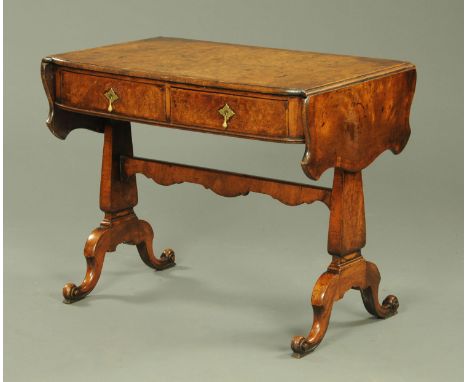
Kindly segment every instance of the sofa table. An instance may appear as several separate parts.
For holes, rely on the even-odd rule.
[[[165,186],[186,182],[200,184],[220,195],[230,197],[256,192],[269,195],[283,203],[292,206],[320,201],[329,207],[328,253],[332,256],[330,265],[314,285],[311,301],[315,317],[309,335],[293,337],[291,345],[294,356],[300,357],[314,350],[324,338],[334,303],[350,289],[360,290],[366,311],[380,319],[396,314],[399,303],[395,296],[389,295],[380,303],[378,297],[380,275],[377,266],[360,255],[366,239],[362,170],[388,148],[397,155],[404,148],[410,135],[409,114],[416,81],[415,65],[399,61],[266,48],[162,37],[48,56],[42,60],[41,73],[50,108],[47,124],[53,134],[63,140],[73,129],[82,128],[104,134],[99,208],[105,213],[102,223],[89,236],[84,249],[87,266],[86,274],[80,286],[70,283],[63,288],[64,302],[71,303],[80,300],[92,291],[98,282],[106,253],[114,251],[120,243],[135,244],[144,264],[159,271],[175,265],[174,251],[166,249],[159,258],[153,254],[153,232],[150,224],[136,216],[133,210],[137,203],[136,174],[142,174]],[[286,143],[304,144],[305,152],[301,162],[302,169],[307,177],[317,180],[326,169],[335,168],[332,189],[136,157],[132,149],[131,121],[192,131]]]

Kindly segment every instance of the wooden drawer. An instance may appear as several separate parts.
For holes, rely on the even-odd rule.
[[[138,118],[159,121],[165,121],[165,91],[163,86],[151,83],[131,81],[116,77],[109,77],[88,74],[63,70],[60,76],[57,90],[59,102],[64,105],[80,109],[84,111],[102,112],[112,115],[118,115]],[[108,111],[109,101],[104,94],[112,88],[119,98],[112,103],[112,112]]]
[[[288,137],[288,99],[279,99],[244,96],[214,92],[200,91],[178,88],[171,88],[171,124],[202,127],[237,135],[248,135],[267,138]],[[235,113],[227,122],[227,127],[223,126],[224,118],[218,111],[226,105]]]

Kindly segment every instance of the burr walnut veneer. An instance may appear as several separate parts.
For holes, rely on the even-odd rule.
[[[314,350],[322,340],[326,332],[333,304],[350,289],[360,290],[367,311],[378,318],[385,318],[397,313],[398,301],[392,294],[379,303],[378,292],[380,276],[376,266],[360,255],[366,239],[362,171],[387,149],[396,154],[403,149],[410,135],[409,114],[416,81],[415,67],[407,62],[246,46],[161,37],[49,56],[42,60],[42,78],[50,106],[47,124],[53,134],[63,140],[73,129],[82,128],[104,134],[100,200],[104,219],[88,238],[84,250],[87,266],[85,278],[80,285],[66,284],[63,290],[65,302],[75,302],[90,293],[97,284],[106,254],[122,243],[135,244],[142,259],[150,267],[161,270],[175,265],[174,251],[167,249],[158,259],[152,251],[153,231],[148,222],[138,219],[132,208],[137,204],[136,174],[142,174],[165,186],[185,182],[197,183],[223,196],[231,197],[256,192],[269,195],[290,206],[321,201],[330,208],[328,252],[332,257],[331,264],[315,284],[311,301],[314,313],[312,328],[307,336],[294,337],[291,344],[293,355],[300,357]],[[315,180],[327,169],[334,168],[333,187],[326,188],[141,158],[133,155],[130,121],[243,138],[302,144],[306,150],[300,164],[306,176]]]

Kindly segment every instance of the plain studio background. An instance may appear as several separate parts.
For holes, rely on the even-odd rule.
[[[9,0],[5,2],[4,237],[5,381],[277,381],[309,379],[328,381],[422,381],[459,380],[462,376],[463,301],[462,196],[463,5],[461,1],[149,1],[119,1]],[[397,157],[386,151],[364,174],[368,234],[363,256],[377,263],[382,273],[381,297],[394,292],[400,299],[399,315],[385,321],[372,319],[365,311],[358,292],[350,291],[334,308],[327,336],[316,352],[299,361],[290,357],[290,336],[307,334],[312,322],[310,290],[331,259],[326,250],[328,210],[320,204],[288,208],[267,196],[254,194],[232,199],[222,198],[196,185],[160,186],[143,177],[138,177],[140,202],[135,212],[151,223],[156,233],[155,251],[171,246],[176,252],[178,267],[157,274],[140,261],[135,247],[123,246],[106,257],[102,278],[91,296],[74,305],[62,305],[61,287],[68,281],[79,283],[86,272],[82,249],[88,235],[103,217],[98,207],[99,177],[103,135],[81,130],[73,131],[65,142],[55,139],[45,126],[48,107],[39,77],[40,60],[45,55],[160,35],[405,60],[417,64],[418,80],[411,118],[412,136],[406,149]],[[265,143],[151,126],[133,125],[135,153],[142,156],[309,183],[299,167],[304,146]],[[327,171],[318,184],[330,186],[332,171]]]

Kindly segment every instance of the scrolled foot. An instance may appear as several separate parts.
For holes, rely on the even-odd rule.
[[[72,283],[67,283],[63,288],[64,303],[69,304],[70,304],[83,298],[90,292],[86,293],[81,292],[79,287]]]
[[[399,301],[397,297],[393,295],[389,295],[383,300],[382,304],[379,303],[378,298],[378,292],[373,290],[372,288],[368,288],[361,291],[362,298],[367,311],[371,314],[378,318],[383,319],[388,318],[398,313]]]
[[[175,260],[175,254],[173,250],[169,248],[165,248],[159,258],[155,257],[152,253],[148,254],[148,258],[147,259],[150,264],[152,265],[149,266],[153,268],[157,271],[159,271],[167,269],[172,267],[176,265]]]
[[[160,260],[168,264],[168,266],[172,266],[175,265],[175,254],[173,250],[169,248],[165,248],[167,249],[164,249],[160,257]]]
[[[397,297],[393,295],[389,295],[383,300],[382,305],[382,309],[386,311],[386,317],[389,317],[396,314],[398,310],[399,306],[399,301]]]
[[[399,307],[399,301],[397,297],[393,295],[388,295],[384,300],[382,304],[382,306],[386,309],[395,313],[396,313]]]
[[[175,260],[175,254],[173,250],[169,248],[165,248],[159,258],[155,257],[154,256],[154,260],[150,261],[152,262],[152,266],[155,270],[159,271],[170,268],[176,265]]]
[[[320,343],[321,342],[309,342],[305,337],[301,336],[294,336],[291,342],[291,348],[293,352],[293,357],[297,358],[301,358],[306,355],[312,352],[317,348]]]
[[[397,297],[393,295],[389,295],[383,300],[382,304],[379,303],[378,292],[380,281],[380,274],[376,265],[370,262],[366,262],[367,270],[366,268],[368,286],[361,290],[361,294],[363,302],[367,311],[371,314],[378,318],[384,319],[392,316],[397,313],[399,306],[399,301]]]
[[[168,248],[164,250],[159,258],[154,255],[153,248],[153,242],[154,234],[150,224],[143,220],[139,220],[140,227],[140,231],[142,235],[143,240],[137,245],[137,249],[139,253],[141,258],[145,264],[154,269],[160,271],[172,267],[176,265],[175,260],[175,255],[173,250]]]
[[[141,258],[145,264],[154,269],[158,271],[162,270],[167,269],[176,265],[175,260],[175,255],[173,249],[165,249],[159,258],[155,256],[152,247],[152,238],[151,240],[147,240],[137,245],[137,248]]]
[[[317,280],[312,293],[311,302],[314,314],[313,323],[309,333],[307,337],[299,336],[292,337],[291,348],[293,351],[293,357],[300,358],[314,351],[322,341],[327,331],[328,326],[334,301],[337,294],[337,284],[339,279],[338,275],[326,272]]]
[[[86,297],[95,287],[99,279],[102,270],[105,254],[109,247],[112,247],[112,243],[110,242],[111,236],[108,229],[96,228],[89,236],[84,249],[84,254],[87,265],[86,274],[81,284],[78,286],[73,283],[67,283],[63,288],[64,303],[70,304]]]

